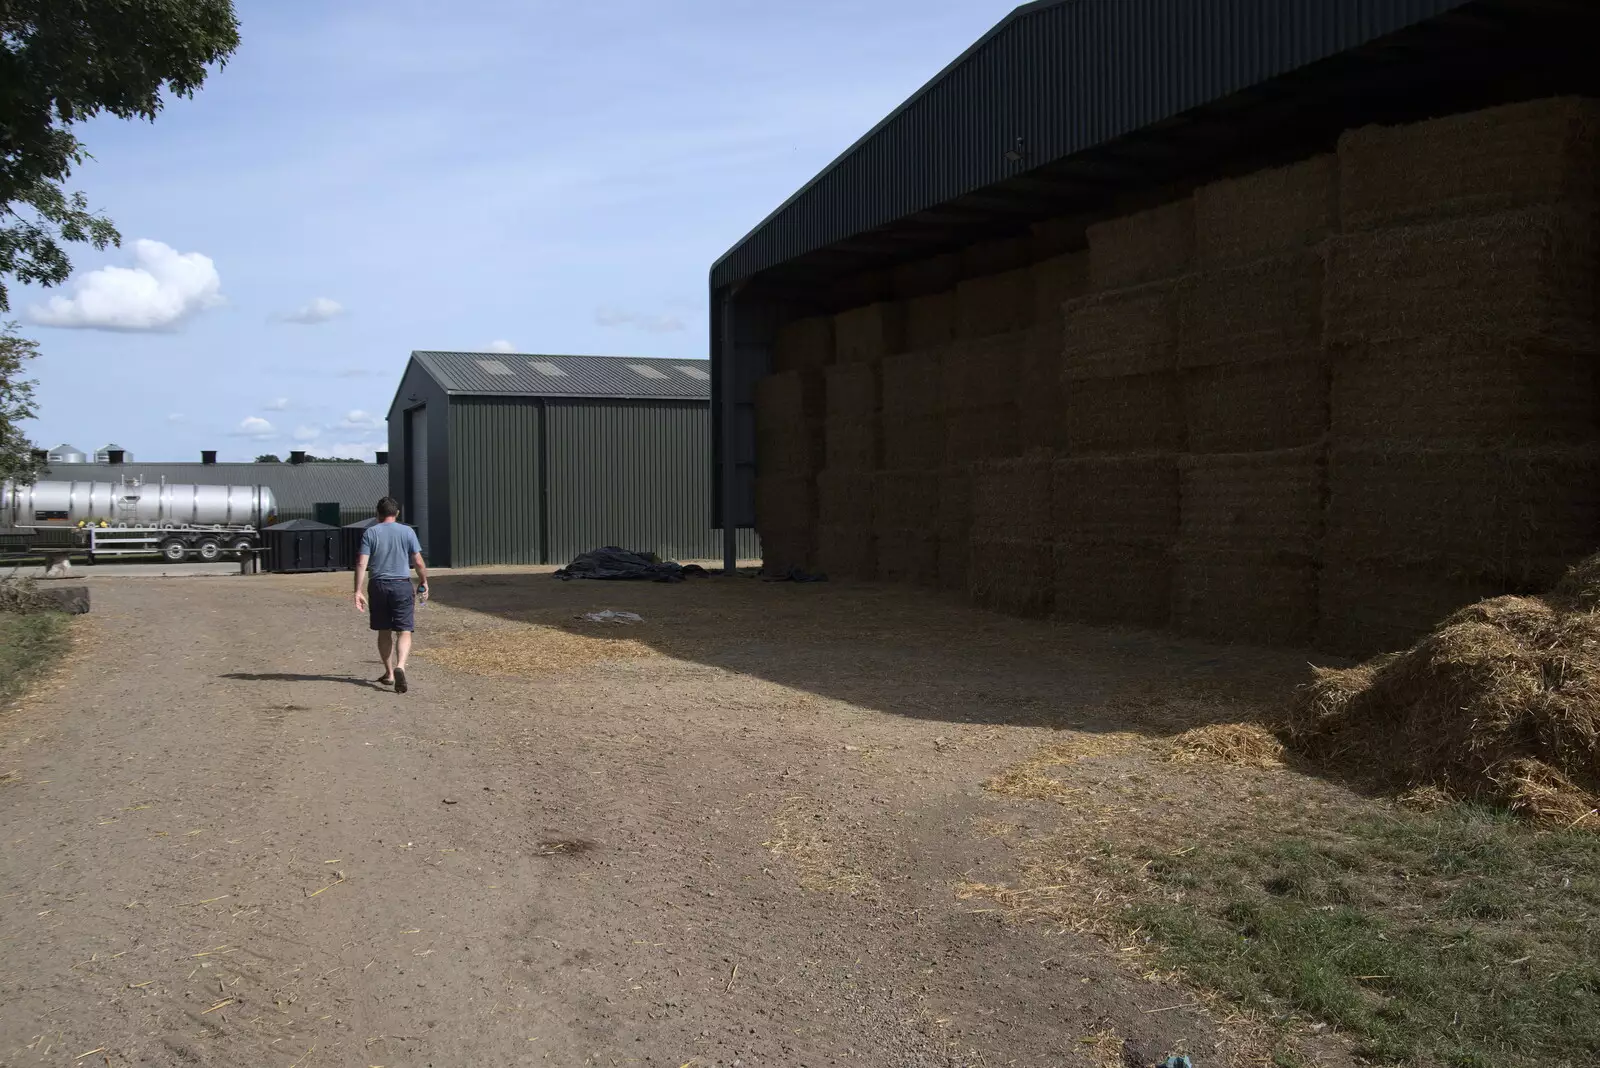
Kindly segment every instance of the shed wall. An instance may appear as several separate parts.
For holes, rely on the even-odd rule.
[[[543,562],[542,507],[540,480],[543,429],[541,402],[536,398],[456,397],[450,403],[449,429],[451,566],[461,567],[491,564],[538,564]]]

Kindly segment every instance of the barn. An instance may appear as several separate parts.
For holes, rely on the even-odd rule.
[[[833,576],[945,587],[1001,611],[1092,623],[1168,628],[1207,638],[1363,652],[1404,644],[1453,608],[1488,594],[1543,589],[1600,540],[1600,403],[1596,309],[1600,66],[1587,53],[1600,34],[1600,5],[1562,0],[1184,0],[1045,0],[1018,9],[775,211],[713,265],[710,284],[718,516],[758,530],[769,566],[815,566]]]
[[[665,559],[708,559],[720,554],[723,538],[711,525],[709,369],[707,361],[423,351],[412,353],[388,414],[390,493],[403,503],[402,517],[415,526],[430,562],[440,567],[564,563],[581,551],[609,545],[654,552]],[[736,539],[736,551],[746,559],[760,554],[753,533],[745,531]]]

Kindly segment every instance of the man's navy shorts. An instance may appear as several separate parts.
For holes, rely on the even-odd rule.
[[[385,578],[373,577],[369,586],[369,613],[370,629],[374,631],[414,631],[415,590],[409,577],[395,578]]]

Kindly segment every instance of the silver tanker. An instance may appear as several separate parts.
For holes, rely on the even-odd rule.
[[[28,486],[0,481],[0,527],[43,529],[105,524],[114,527],[164,528],[217,527],[258,530],[269,523],[277,508],[272,491],[264,486],[229,486],[186,484],[149,484],[129,480],[121,482],[87,481],[40,481]]]

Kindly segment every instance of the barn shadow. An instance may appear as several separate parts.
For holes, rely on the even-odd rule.
[[[929,721],[1144,733],[1164,737],[1214,722],[1270,722],[1282,715],[1293,689],[1309,677],[1307,652],[1214,645],[1163,632],[1086,626],[1056,621],[1014,618],[978,608],[956,595],[892,584],[835,582],[807,584],[765,582],[750,571],[677,583],[560,581],[545,573],[437,574],[430,583],[434,602],[515,622],[560,628],[570,633],[643,642],[667,657],[755,677],[789,688],[891,714]],[[626,626],[588,623],[582,615],[606,609],[639,613],[645,622]]]

